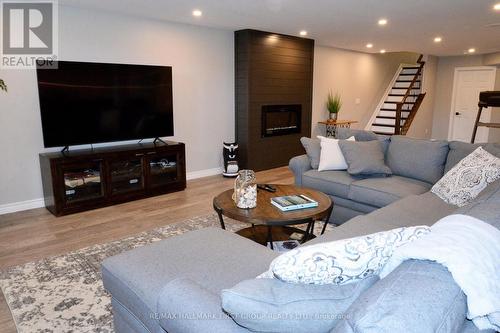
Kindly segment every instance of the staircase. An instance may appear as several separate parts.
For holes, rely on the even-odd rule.
[[[375,113],[376,115],[372,120],[369,129],[378,134],[390,135],[399,134],[405,136],[425,96],[422,92],[422,76],[425,63],[422,58],[421,54],[416,65],[402,65],[398,70],[397,74],[392,81],[390,87],[384,96]]]

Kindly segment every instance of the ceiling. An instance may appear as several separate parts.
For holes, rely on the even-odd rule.
[[[500,51],[500,11],[493,11],[493,5],[500,2],[500,0],[59,0],[59,4],[103,10],[148,18],[233,30],[249,28],[293,35],[298,35],[300,30],[308,30],[308,37],[315,39],[317,44],[367,52],[379,52],[382,48],[388,52],[401,51],[410,51],[441,56],[452,55],[460,55],[470,48],[475,48],[477,53],[487,53]],[[200,9],[204,14],[200,17],[191,16],[192,9]],[[381,18],[389,20],[386,26],[378,26],[377,21]],[[439,44],[432,42],[435,36],[441,36],[443,40]],[[366,49],[366,43],[373,43],[373,49]]]

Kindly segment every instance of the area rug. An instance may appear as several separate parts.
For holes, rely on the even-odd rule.
[[[166,226],[108,243],[92,246],[62,255],[48,258],[35,262],[13,267],[0,273],[0,287],[10,309],[19,333],[25,333],[42,332],[46,333],[73,332],[114,332],[113,328],[110,296],[104,289],[102,284],[100,268],[102,261],[108,257],[170,237],[194,230],[212,226],[220,227],[217,214],[209,214]],[[226,229],[234,232],[249,225],[225,218]],[[322,223],[317,223],[315,229],[315,234],[319,235]]]

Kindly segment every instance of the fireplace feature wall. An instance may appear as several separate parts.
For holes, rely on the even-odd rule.
[[[261,113],[262,114],[261,129],[262,137],[278,136],[292,134],[301,132],[301,112],[302,106],[298,103],[293,105],[266,105],[262,106]]]
[[[262,170],[287,165],[291,157],[305,153],[299,139],[303,136],[311,136],[311,126],[314,40],[254,30],[243,30],[235,32],[235,57],[236,137],[239,145],[240,167],[256,170]]]

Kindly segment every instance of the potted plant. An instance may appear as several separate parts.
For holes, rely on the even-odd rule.
[[[332,120],[337,120],[337,117],[342,105],[340,94],[336,93],[334,96],[331,91],[330,91],[328,95],[326,103],[326,107],[328,111],[330,116],[329,118]]]
[[[5,90],[3,91],[7,92],[7,86],[3,80],[1,78],[0,80],[0,90]]]

